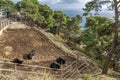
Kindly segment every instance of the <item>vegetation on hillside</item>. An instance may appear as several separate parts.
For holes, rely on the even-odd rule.
[[[111,59],[112,61],[113,64],[115,64],[111,67],[115,67],[117,61],[119,61],[119,57],[120,58],[118,50],[119,50],[119,19],[120,13],[119,8],[120,10],[120,1],[118,0],[111,0],[113,1],[109,0],[93,0],[89,2],[85,5],[87,7],[85,8],[84,9],[85,12],[84,15],[88,15],[93,9],[97,14],[99,10],[100,11],[102,7],[102,5],[108,5],[109,7],[108,6],[109,10],[115,11],[114,12],[114,19],[112,24],[111,22],[112,27],[112,29],[109,25],[110,28],[105,31],[107,32],[105,33],[109,33],[110,30],[109,29],[111,28],[112,33],[113,32],[111,36],[112,37],[113,36],[111,44],[109,42],[109,45],[111,45],[107,55],[106,56],[104,64],[102,73],[105,74],[107,74],[109,68],[111,64]],[[118,56],[116,61],[116,58],[113,56]],[[105,20],[103,18],[103,20],[105,24]],[[107,26],[106,24],[105,27],[102,28],[108,27]],[[104,31],[103,32],[104,34]]]
[[[120,51],[119,47],[120,45],[118,45],[119,41],[119,34],[120,30],[119,25],[119,20],[120,10],[119,12],[120,5],[120,1],[115,0],[111,1],[105,0],[93,0],[87,3],[86,4],[86,8],[83,10],[85,11],[84,15],[88,15],[93,9],[97,14],[99,12],[102,7],[103,3],[104,5],[108,5],[105,3],[110,3],[111,8],[115,13],[114,18],[115,16],[114,20],[107,17],[95,16],[87,16],[85,28],[85,30],[82,30],[80,24],[82,20],[82,16],[78,15],[77,15],[74,17],[70,17],[61,11],[56,11],[52,10],[49,6],[41,4],[38,0],[22,0],[16,3],[16,4],[10,0],[5,0],[7,1],[1,0],[1,1],[0,5],[2,9],[7,9],[10,13],[12,10],[20,12],[22,16],[24,16],[22,20],[27,21],[29,21],[29,25],[35,26],[43,28],[52,33],[62,40],[64,42],[65,42],[71,47],[78,45],[86,45],[79,49],[80,50],[82,51],[92,58],[93,56],[97,62],[100,63],[100,66],[103,67],[103,73],[106,74],[108,70],[109,66],[111,68],[115,68],[115,65],[118,64],[119,58],[120,58],[119,49]],[[75,49],[77,48],[72,48]],[[105,64],[104,62],[105,59]]]

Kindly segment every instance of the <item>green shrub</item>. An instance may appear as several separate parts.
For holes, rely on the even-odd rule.
[[[46,73],[44,73],[43,78],[45,80],[50,80],[50,75]]]
[[[55,35],[55,39],[56,38],[60,41],[64,42],[64,40],[61,36],[57,35]]]
[[[83,80],[97,80],[97,79],[90,77],[85,76],[84,75]]]

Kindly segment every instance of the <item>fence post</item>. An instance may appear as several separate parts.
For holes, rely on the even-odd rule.
[[[2,28],[3,25],[2,24],[2,19],[1,22],[1,30]]]
[[[4,28],[5,24],[5,22],[4,24],[5,20],[3,20],[3,27],[1,28]]]
[[[76,69],[77,67],[77,73],[80,74],[79,70],[78,66],[79,68],[79,62],[80,56],[78,52],[77,57],[76,67],[77,65]]]
[[[49,70],[49,74],[51,74],[51,69],[47,69]]]
[[[6,21],[8,26],[9,23],[9,20]]]
[[[15,71],[17,71],[17,67],[15,63]]]
[[[5,25],[4,28],[7,24],[7,21],[6,20],[4,21]]]
[[[5,24],[5,22],[4,24],[5,20],[3,20],[3,27],[1,28],[4,28]]]
[[[6,25],[8,25],[8,20],[6,20]]]
[[[2,27],[2,22],[0,20],[0,31]]]
[[[65,68],[61,69],[61,74],[60,75],[62,76],[59,76],[63,79],[61,80],[64,80],[63,69]]]

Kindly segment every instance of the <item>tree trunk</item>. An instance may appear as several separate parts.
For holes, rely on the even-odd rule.
[[[56,30],[56,34],[59,35],[60,33],[60,23],[58,23],[57,26]]]
[[[60,27],[58,26],[57,25],[57,30],[56,31],[57,35],[59,35],[59,31]]]
[[[102,74],[107,74],[110,64],[111,59],[112,57],[112,53],[113,55],[116,49],[116,44],[113,42],[112,48],[107,55],[105,61],[102,72]],[[114,39],[115,41],[115,36]]]
[[[118,22],[119,20],[118,7],[117,8],[118,4],[117,0],[114,0],[114,6],[115,14],[115,18],[114,31],[114,37],[111,50],[109,51],[106,57],[105,62],[103,67],[102,74],[107,74],[110,64],[112,56],[115,52],[117,48],[118,40]]]

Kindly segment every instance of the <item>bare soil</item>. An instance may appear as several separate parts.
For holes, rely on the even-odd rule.
[[[64,51],[57,47],[48,40],[43,34],[36,30],[32,29],[7,29],[7,31],[6,29],[0,38],[0,59],[4,59],[3,58],[8,60],[11,61],[15,58],[18,58],[25,61],[24,62],[24,64],[28,64],[44,66],[49,66],[51,62],[56,61],[54,60],[58,57],[62,57],[66,60],[66,64],[67,62],[68,64],[74,61],[75,59],[67,55],[69,53],[65,53]],[[24,60],[23,58],[24,55],[29,53],[29,52],[34,49],[36,53],[32,60]]]

